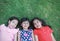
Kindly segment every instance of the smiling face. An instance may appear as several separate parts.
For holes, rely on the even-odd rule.
[[[23,29],[28,29],[28,28],[30,25],[29,21],[24,21],[23,23],[22,21],[21,27],[22,25]]]
[[[42,22],[40,20],[36,19],[33,21],[33,23],[35,28],[41,28],[42,26]]]
[[[18,24],[18,20],[15,19],[10,21],[9,19],[8,26],[8,27],[12,29],[16,28],[17,24]]]

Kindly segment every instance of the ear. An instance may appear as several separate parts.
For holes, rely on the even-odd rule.
[[[10,19],[8,22],[9,25],[10,21]]]

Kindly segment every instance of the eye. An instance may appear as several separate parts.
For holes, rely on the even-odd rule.
[[[39,21],[36,22],[39,23]]]
[[[13,21],[12,23],[15,25],[16,25],[18,24]]]
[[[10,21],[13,23],[15,23],[15,21]]]
[[[25,22],[25,24],[28,24],[28,22]]]
[[[25,24],[30,24],[28,22]]]

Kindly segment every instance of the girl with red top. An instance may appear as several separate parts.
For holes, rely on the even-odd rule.
[[[32,21],[32,25],[34,26],[34,30],[35,40],[38,41],[56,41],[53,35],[53,30],[48,26],[46,24],[43,20],[38,18],[34,18]]]

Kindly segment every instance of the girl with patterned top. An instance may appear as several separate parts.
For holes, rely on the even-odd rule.
[[[21,21],[20,25],[21,25],[22,30],[20,30],[20,41],[34,41],[33,30],[28,28],[30,28],[30,22],[28,18],[22,18]]]

